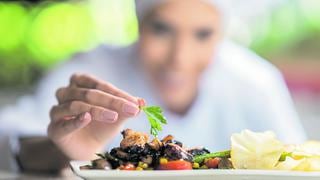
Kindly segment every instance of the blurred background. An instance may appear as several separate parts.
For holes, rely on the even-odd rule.
[[[90,50],[103,43],[118,46],[124,46],[135,42],[138,36],[137,20],[135,16],[133,0],[61,0],[33,0],[25,1],[1,0],[0,5],[0,108],[10,104],[14,104],[18,97],[32,93],[39,79],[58,64],[68,60],[73,54]],[[265,0],[252,2],[250,7],[241,7],[240,2],[237,14],[230,17],[231,24],[227,34],[233,40],[248,47],[280,68],[292,93],[298,111],[305,127],[312,139],[320,139],[319,129],[320,117],[320,0]],[[261,13],[248,15],[247,11],[257,10]],[[275,2],[267,6],[263,2]]]

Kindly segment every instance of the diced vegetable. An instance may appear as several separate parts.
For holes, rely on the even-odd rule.
[[[160,164],[158,168],[160,170],[192,170],[192,164],[190,162],[182,160],[178,160],[174,161],[170,161],[164,164]]]
[[[218,168],[219,163],[221,159],[222,158],[214,158],[212,159],[208,159],[205,164],[209,169],[214,169]]]
[[[165,158],[160,158],[159,163],[162,164],[167,164],[168,162],[169,161]]]
[[[200,167],[199,163],[194,162],[193,165],[193,169],[199,169]]]
[[[118,168],[121,170],[136,170],[136,168],[133,164],[129,163],[128,164],[122,165]]]

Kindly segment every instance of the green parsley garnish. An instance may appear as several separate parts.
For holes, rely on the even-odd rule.
[[[161,108],[157,106],[142,106],[144,107],[140,107],[142,111],[146,114],[147,118],[148,119],[151,126],[150,133],[155,137],[157,137],[159,131],[162,131],[162,126],[163,124],[167,124],[167,121],[163,114],[163,112]]]

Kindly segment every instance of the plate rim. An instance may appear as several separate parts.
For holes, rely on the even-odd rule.
[[[294,171],[272,170],[229,170],[218,169],[212,170],[213,169],[205,170],[186,170],[174,171],[176,170],[168,171],[130,171],[108,170],[80,170],[79,166],[90,164],[90,161],[70,161],[70,166],[73,172],[78,176],[85,178],[95,177],[99,178],[104,177],[127,177],[127,178],[139,176],[142,177],[148,177],[153,176],[164,177],[173,176],[171,177],[192,176],[223,176],[229,175],[238,176],[271,176],[292,177],[319,177],[320,180],[320,172],[310,172]]]

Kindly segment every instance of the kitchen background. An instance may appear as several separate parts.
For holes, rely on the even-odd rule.
[[[87,51],[102,43],[110,44],[118,46],[128,45],[136,40],[138,28],[135,16],[133,0],[61,0],[57,1],[47,0],[35,0],[23,1],[1,0],[0,5],[0,108],[14,104],[20,96],[32,93],[38,80],[48,71],[57,64],[66,61],[74,53]],[[266,58],[281,69],[284,75],[293,97],[302,121],[311,139],[320,139],[320,11],[320,0],[264,0],[258,1],[248,0],[246,1],[238,1],[231,10],[235,12],[230,19],[231,25],[228,30],[228,36],[234,40],[252,49],[260,55]],[[249,13],[254,9],[257,13]]]

